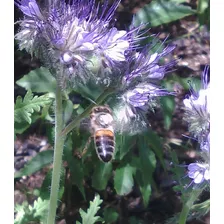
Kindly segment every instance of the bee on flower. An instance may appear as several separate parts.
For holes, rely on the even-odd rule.
[[[88,89],[94,88],[90,84],[94,84],[95,88],[104,90],[108,88],[113,89],[114,98],[116,98],[116,102],[113,106],[113,110],[117,115],[117,119],[121,124],[122,130],[126,130],[130,124],[135,124],[132,129],[136,132],[142,129],[139,127],[146,127],[146,122],[144,118],[148,108],[152,108],[158,104],[156,99],[161,96],[170,95],[175,95],[160,87],[160,82],[164,77],[167,72],[171,71],[177,60],[172,60],[168,63],[161,65],[161,60],[175,49],[175,45],[169,45],[159,52],[149,53],[154,46],[149,44],[146,46],[141,47],[139,43],[145,38],[141,31],[144,26],[134,27],[132,24],[128,30],[118,30],[112,23],[114,14],[121,0],[116,0],[109,7],[109,1],[107,0],[102,4],[98,4],[93,0],[84,1],[80,0],[73,0],[68,3],[64,1],[52,1],[52,5],[46,6],[37,4],[36,0],[16,0],[15,3],[25,16],[19,22],[20,27],[18,32],[15,36],[18,42],[20,50],[24,49],[33,56],[39,58],[43,65],[48,68],[57,79],[63,88],[69,84],[71,88],[75,89],[78,85],[84,85]]]

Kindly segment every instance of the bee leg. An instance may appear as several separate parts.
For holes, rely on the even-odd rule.
[[[91,142],[93,136],[90,136],[88,139],[88,140],[85,145],[84,150],[83,148],[82,152],[76,153],[76,156],[80,159],[85,155]]]

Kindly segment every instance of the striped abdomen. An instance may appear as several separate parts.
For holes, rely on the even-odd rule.
[[[96,149],[99,159],[103,161],[104,162],[108,162],[112,160],[114,151],[115,151],[115,140],[113,131],[106,129],[100,129],[102,130],[97,130],[94,135],[94,140]]]

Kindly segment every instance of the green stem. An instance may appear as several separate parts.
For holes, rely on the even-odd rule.
[[[204,189],[200,189],[198,190],[194,190],[192,191],[190,196],[188,200],[183,207],[182,211],[181,211],[179,220],[179,224],[186,224],[187,218],[189,213],[193,206],[193,204],[197,199],[199,195],[200,195],[203,190]]]
[[[64,142],[64,138],[61,134],[63,127],[63,115],[62,98],[62,94],[61,87],[57,85],[55,99],[56,97],[55,104],[56,102],[55,109],[55,134],[54,153],[53,170],[52,175],[51,190],[49,206],[49,210],[47,220],[47,224],[55,224],[55,220],[57,205],[59,186],[60,176],[61,172],[62,162],[62,158]]]
[[[93,107],[103,102],[103,100],[105,100],[109,95],[113,93],[113,89],[107,88],[109,89],[107,89],[97,98],[96,103],[96,104],[93,103],[88,106],[83,113],[79,115],[79,116],[66,126],[62,132],[62,136],[65,136],[79,124],[81,120],[87,116],[90,112]]]

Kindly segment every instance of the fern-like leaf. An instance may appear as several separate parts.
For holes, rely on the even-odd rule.
[[[46,217],[48,209],[49,204],[49,200],[43,200],[40,198],[39,198],[35,201],[33,206],[29,205],[29,206],[22,204],[24,205],[15,205],[16,219],[14,220],[14,224],[26,224],[32,222],[39,223],[43,224],[46,223]]]
[[[96,222],[101,220],[101,217],[97,216],[95,216],[99,209],[100,209],[99,205],[101,204],[103,200],[101,200],[99,195],[96,195],[93,201],[90,202],[90,205],[86,213],[84,210],[80,209],[80,214],[82,218],[82,224],[94,224]],[[76,224],[77,224],[80,222],[76,222]]]
[[[35,111],[39,112],[41,107],[43,107],[46,105],[47,105],[52,102],[52,100],[49,96],[49,94],[46,94],[40,97],[36,96],[33,97],[31,90],[28,90],[28,91],[24,97],[24,99],[20,96],[17,97],[14,109],[14,121],[20,123],[24,121],[28,122],[30,125],[32,121],[31,118],[31,114]]]

